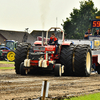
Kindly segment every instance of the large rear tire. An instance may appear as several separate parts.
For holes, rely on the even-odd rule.
[[[73,50],[74,54],[74,59],[73,66],[75,75],[80,76],[90,76],[91,72],[92,60],[91,50],[89,45],[77,45],[74,51]]]
[[[74,45],[70,44],[72,45],[68,46],[62,47],[60,59],[61,64],[64,65],[64,75],[69,75],[67,76],[72,75],[73,75],[73,71],[72,62],[73,51]]]
[[[22,62],[26,59],[28,50],[29,50],[29,44],[21,44],[17,46],[15,54],[15,70],[16,74],[20,74],[20,66],[21,62]]]

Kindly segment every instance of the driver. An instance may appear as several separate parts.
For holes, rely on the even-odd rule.
[[[56,38],[54,33],[52,33],[50,38],[49,43],[51,45],[58,45],[58,39]]]
[[[56,38],[54,33],[52,33],[50,39],[49,43],[47,44],[52,45],[56,45],[56,50],[54,55],[55,55],[56,58],[57,54],[56,56],[58,49],[58,39]]]

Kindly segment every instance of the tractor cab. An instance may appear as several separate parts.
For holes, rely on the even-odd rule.
[[[7,47],[11,50],[15,50],[17,46],[17,44],[18,42],[14,40],[7,40],[5,41],[6,43],[5,42],[6,46]]]

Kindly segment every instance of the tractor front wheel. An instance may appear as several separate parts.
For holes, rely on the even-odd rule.
[[[28,70],[26,70],[23,62],[20,64],[20,71],[21,75],[27,75],[28,74]]]
[[[54,70],[55,77],[56,76],[62,76],[62,71],[61,64],[56,64]]]

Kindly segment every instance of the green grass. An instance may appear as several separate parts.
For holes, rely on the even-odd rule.
[[[75,97],[68,99],[63,99],[66,100],[100,100],[100,93],[94,93],[96,94],[91,94],[83,96]]]
[[[14,69],[16,67],[0,67],[0,71],[2,69]]]
[[[0,63],[5,64],[14,64],[14,62],[10,62],[4,61],[0,61]]]
[[[5,66],[3,65],[1,67],[0,65],[0,70],[5,69],[14,69],[14,67],[9,67],[10,66],[8,65],[8,67],[3,67]],[[14,66],[14,62],[1,61],[0,60],[0,64],[8,64],[13,64]]]

